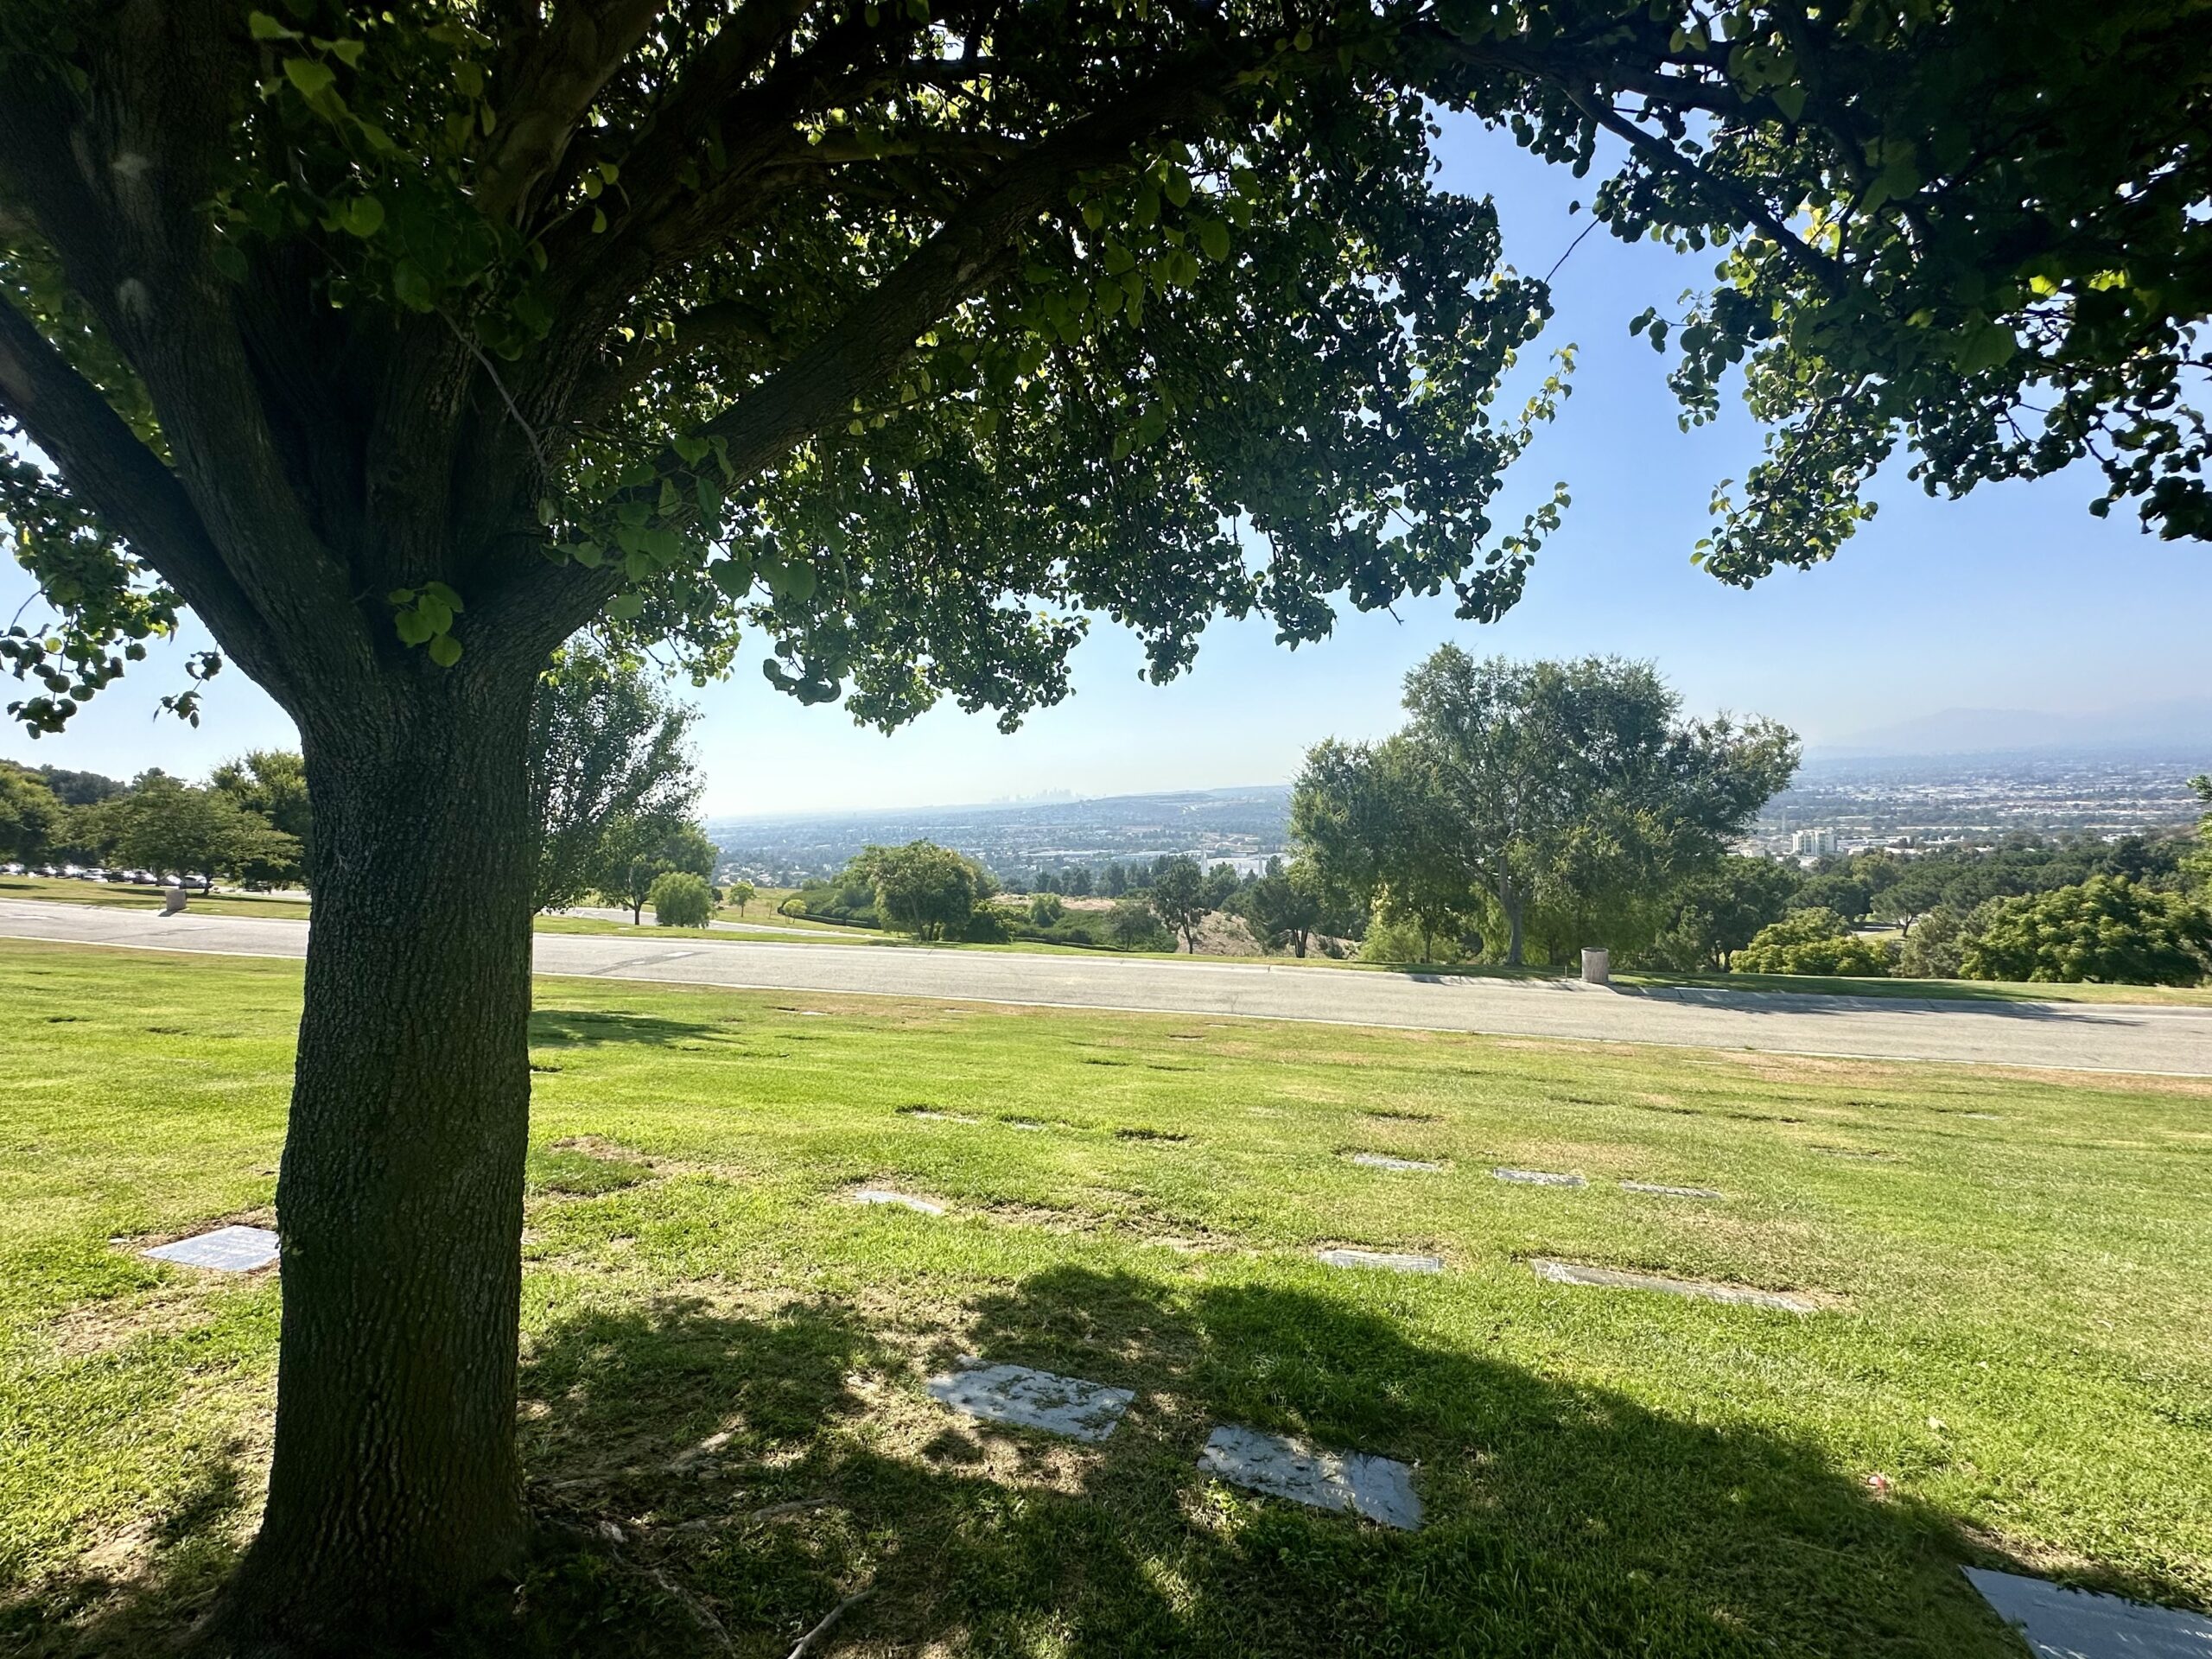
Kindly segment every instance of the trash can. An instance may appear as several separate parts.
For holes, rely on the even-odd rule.
[[[1582,952],[1582,977],[1585,982],[1594,984],[1603,985],[1610,983],[1610,953],[1608,949],[1584,949]]]

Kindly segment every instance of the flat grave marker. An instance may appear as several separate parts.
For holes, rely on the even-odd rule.
[[[2031,1577],[1966,1567],[1961,1570],[2000,1618],[2018,1630],[2036,1659],[2212,1659],[2212,1619],[2193,1612],[2155,1606],[2113,1595],[2079,1591]]]
[[[1574,1286],[1651,1291],[1735,1305],[1756,1306],[1803,1314],[1815,1311],[1815,1304],[1806,1297],[1749,1287],[1671,1278],[1663,1275],[1579,1264],[1545,1258],[1531,1258],[1530,1267],[1539,1276],[1552,1282]]]
[[[1342,1268],[1376,1268],[1391,1271],[1431,1274],[1442,1273],[1444,1265],[1440,1257],[1420,1254],[1371,1251],[1359,1249],[1340,1248],[1317,1250],[1317,1259],[1324,1264]]]
[[[1413,1488],[1411,1468],[1393,1459],[1361,1453],[1338,1453],[1307,1448],[1291,1440],[1242,1427],[1221,1426],[1214,1428],[1198,1459],[1200,1468],[1239,1485],[1319,1509],[1355,1513],[1401,1529],[1416,1530],[1422,1522],[1422,1503]]]
[[[1578,1189],[1586,1185],[1585,1178],[1578,1174],[1527,1170],[1499,1167],[1492,1170],[1493,1178],[1503,1182]]]
[[[279,1239],[276,1232],[264,1228],[233,1224],[143,1250],[140,1254],[153,1259],[225,1272],[251,1273],[275,1264],[279,1255]]]
[[[1110,1435],[1135,1395],[1133,1390],[1114,1388],[1019,1365],[986,1365],[964,1357],[961,1370],[929,1379],[925,1386],[931,1396],[969,1415],[1037,1429],[1085,1441],[1101,1442]]]
[[[1446,1166],[1441,1162],[1403,1158],[1381,1154],[1363,1152],[1350,1154],[1350,1161],[1363,1167],[1403,1172],[1440,1172]]]
[[[1648,1195],[1700,1199],[1718,1200],[1726,1196],[1714,1189],[1694,1186],[1682,1186],[1627,1180],[1618,1183],[1624,1191]]]
[[[855,1202],[863,1205],[896,1206],[931,1217],[942,1217],[947,1213],[946,1206],[892,1189],[865,1188],[854,1194]]]

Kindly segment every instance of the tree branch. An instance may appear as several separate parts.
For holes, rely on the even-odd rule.
[[[511,72],[517,95],[499,113],[494,143],[478,170],[475,194],[487,218],[526,219],[537,187],[558,167],[576,128],[607,82],[620,70],[663,7],[664,0],[609,0],[597,7],[581,0],[566,0],[555,7],[549,26],[535,34]]]
[[[274,666],[257,646],[262,633],[251,603],[232,576],[188,496],[175,475],[3,294],[0,294],[0,405],[59,469],[70,488],[200,616],[230,654],[258,679]]]

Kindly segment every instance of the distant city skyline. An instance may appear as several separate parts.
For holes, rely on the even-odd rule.
[[[1747,592],[1722,586],[1689,565],[1715,483],[1742,475],[1758,458],[1759,430],[1735,405],[1711,427],[1681,433],[1661,359],[1625,331],[1629,316],[1709,280],[1710,258],[1620,244],[1565,210],[1589,185],[1529,159],[1503,138],[1448,118],[1440,155],[1447,187],[1497,197],[1510,260],[1539,274],[1566,256],[1554,280],[1557,316],[1527,367],[1569,341],[1580,346],[1574,394],[1519,467],[1494,516],[1506,525],[1565,478],[1575,500],[1538,559],[1521,606],[1490,628],[1455,621],[1448,601],[1414,601],[1389,613],[1344,616],[1331,640],[1286,652],[1262,623],[1222,623],[1208,632],[1192,673],[1163,688],[1141,683],[1136,642],[1102,619],[1076,655],[1071,699],[1002,735],[991,718],[941,707],[893,737],[857,729],[834,707],[802,708],[767,686],[750,651],[728,682],[679,694],[702,709],[696,741],[709,786],[701,810],[715,817],[981,802],[1064,791],[1087,796],[1281,783],[1321,737],[1374,738],[1397,725],[1399,680],[1439,643],[1524,658],[1615,654],[1652,660],[1694,712],[1761,713],[1788,721],[1813,746],[1847,746],[1864,733],[1953,710],[2022,711],[2063,719],[2201,696],[2201,619],[2212,609],[2212,564],[2201,543],[2158,543],[2126,518],[2092,519],[2088,475],[1984,489],[1961,502],[1929,500],[1895,465],[1877,486],[1883,511],[1824,568],[1777,573]],[[186,653],[208,643],[195,626],[86,707],[68,733],[34,742],[18,729],[0,733],[0,755],[125,776],[153,766],[193,776],[245,749],[296,744],[283,713],[231,665],[207,689],[200,728],[151,717],[161,696],[181,689]],[[27,577],[9,561],[0,569],[0,617],[31,596]]]

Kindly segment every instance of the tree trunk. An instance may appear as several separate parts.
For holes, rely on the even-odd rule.
[[[273,1465],[262,1529],[208,1627],[213,1638],[243,1650],[322,1654],[418,1626],[521,1562],[527,1526],[514,1437],[523,1184],[528,1118],[531,918],[537,849],[526,780],[530,671],[467,663],[450,672],[411,664],[392,675],[388,702],[302,720],[306,771],[318,836],[317,871],[294,1091],[277,1194],[283,1303]]]
[[[1509,939],[1506,965],[1520,967],[1523,962],[1523,940],[1522,901],[1511,881],[1502,881],[1499,887],[1499,899],[1508,924]]]

